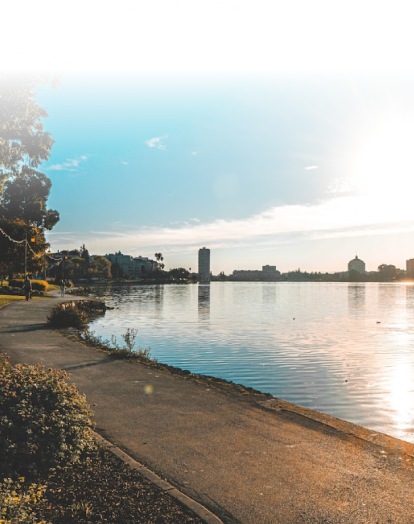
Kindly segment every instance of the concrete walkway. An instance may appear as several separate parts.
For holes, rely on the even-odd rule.
[[[194,378],[185,378],[113,358],[73,341],[46,327],[46,318],[49,310],[60,298],[48,300],[19,301],[0,309],[0,350],[8,354],[12,363],[42,363],[46,366],[67,370],[80,391],[84,392],[94,411],[97,432],[219,516],[226,523],[266,524],[275,523],[414,523],[414,446],[282,401],[268,401],[265,396],[239,393],[229,388],[227,392]]]

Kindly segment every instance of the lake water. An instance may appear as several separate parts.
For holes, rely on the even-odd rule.
[[[162,362],[198,373],[215,376],[246,385],[294,403],[314,409],[414,443],[414,286],[410,284],[365,283],[254,283],[214,282],[209,285],[117,286],[96,287],[96,294],[104,298],[107,304],[116,308],[91,324],[91,330],[107,339],[116,334],[119,343],[128,327],[138,329],[137,341],[141,347],[150,347],[152,356]]]

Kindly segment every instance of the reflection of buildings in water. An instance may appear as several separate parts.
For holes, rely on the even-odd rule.
[[[199,282],[198,287],[198,316],[199,320],[210,320],[210,283],[200,284]]]
[[[158,319],[161,319],[163,315],[164,295],[164,286],[162,285],[156,285],[154,291],[153,299],[155,317]]]
[[[409,309],[414,309],[414,285],[406,285],[406,308]]]
[[[270,284],[265,284],[267,283],[263,284],[262,285],[262,303],[265,304],[272,304],[276,302],[276,285]]]
[[[365,309],[366,292],[366,288],[365,283],[360,283],[356,284],[351,282],[348,286],[348,308],[351,313],[356,314],[360,312]]]
[[[378,303],[379,309],[387,311],[391,309],[394,305],[396,300],[397,285],[394,283],[378,283]]]

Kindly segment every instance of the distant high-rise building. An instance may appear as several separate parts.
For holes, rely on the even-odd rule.
[[[351,260],[348,264],[348,272],[350,272],[353,270],[361,274],[365,274],[365,263],[356,256],[355,259]]]
[[[210,249],[204,248],[199,249],[198,256],[198,269],[199,277],[201,282],[206,282],[210,281]]]
[[[406,273],[408,278],[414,278],[414,259],[410,259],[406,261]]]

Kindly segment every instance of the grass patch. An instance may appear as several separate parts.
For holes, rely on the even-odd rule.
[[[20,300],[24,300],[25,298],[24,296],[6,295],[0,295],[0,308],[10,303]]]
[[[25,296],[7,295],[0,295],[0,309],[4,306],[10,303],[21,300],[25,300]],[[32,297],[32,299],[30,300],[46,299],[50,297],[44,296],[38,296],[36,297]]]

